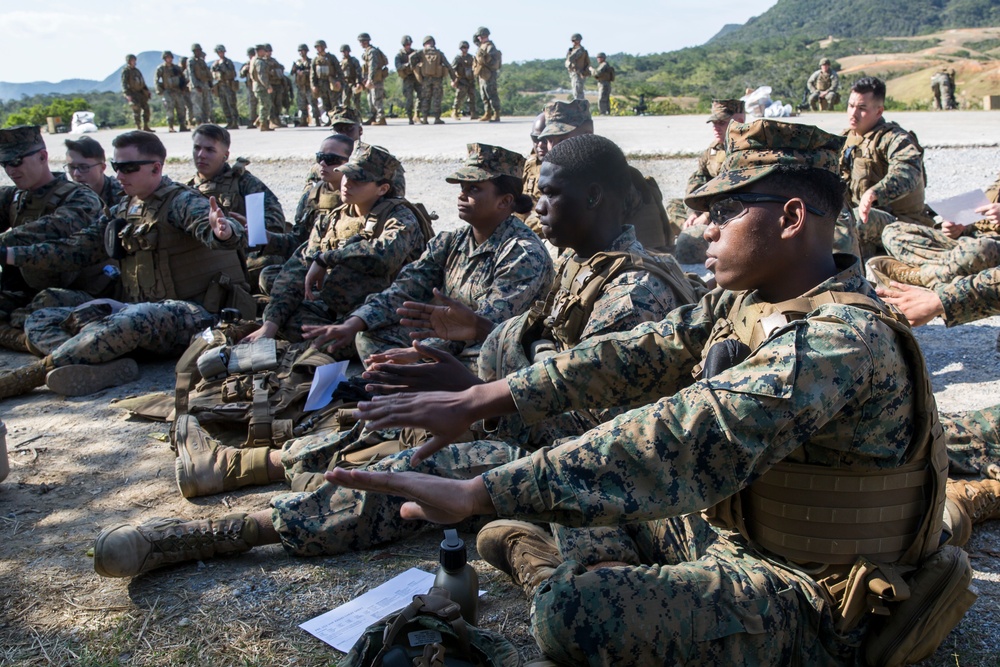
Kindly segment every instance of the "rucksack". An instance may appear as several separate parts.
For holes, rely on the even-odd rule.
[[[341,667],[519,667],[522,663],[516,648],[503,636],[488,630],[468,625],[462,617],[460,606],[451,599],[447,590],[434,587],[426,595],[415,595],[410,605],[387,616],[368,627],[341,663]]]

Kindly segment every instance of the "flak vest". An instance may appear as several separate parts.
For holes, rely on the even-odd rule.
[[[888,172],[889,164],[882,152],[875,150],[883,136],[895,130],[905,132],[917,146],[922,156],[923,152],[914,134],[903,129],[894,122],[887,121],[872,132],[861,137],[848,132],[845,147],[845,163],[842,170],[849,181],[850,196],[853,205],[857,205],[864,193],[883,179]],[[885,205],[896,218],[927,225],[933,222],[925,213],[924,191],[926,184],[926,170],[921,162],[922,181],[913,191]]]
[[[438,78],[443,77],[445,73],[445,69],[442,63],[444,56],[442,52],[436,49],[424,50],[422,58],[423,62],[421,69],[423,76],[434,78]]]
[[[119,236],[126,255],[121,261],[121,277],[127,300],[134,303],[162,301],[166,299],[185,300],[204,305],[207,290],[214,283],[246,286],[245,272],[236,249],[211,249],[184,231],[175,227],[167,221],[171,202],[188,188],[178,183],[167,183],[159,187],[147,201],[127,202],[123,218],[126,224]]]
[[[245,172],[246,163],[242,158],[238,158],[233,166],[221,177],[198,183],[196,177],[188,181],[187,185],[195,189],[206,198],[215,197],[219,205],[227,215],[232,211],[245,216],[246,209],[244,196],[239,192],[239,180]]]

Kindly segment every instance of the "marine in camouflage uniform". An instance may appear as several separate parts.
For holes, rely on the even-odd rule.
[[[154,77],[156,93],[162,97],[170,133],[174,131],[175,120],[181,132],[187,131],[186,122],[186,110],[184,102],[184,92],[187,86],[187,82],[183,72],[179,66],[173,64],[173,54],[169,51],[164,51],[162,56],[164,62],[158,66]]]
[[[340,65],[344,78],[343,98],[342,106],[354,109],[360,116],[361,106],[360,102],[361,94],[355,91],[363,82],[361,62],[351,54],[350,45],[343,44],[340,49],[342,56]]]
[[[954,68],[942,67],[931,76],[931,88],[934,100],[934,108],[940,110],[953,110],[958,108],[956,104],[954,95],[955,87],[954,76],[955,78],[955,72]]]
[[[863,259],[883,253],[881,235],[886,226],[898,220],[931,227],[933,220],[925,207],[924,192],[926,178],[923,160],[923,150],[912,133],[882,117],[884,101],[884,83],[872,77],[866,77],[854,83],[848,105],[848,119],[864,129],[860,134],[854,129],[845,130],[846,140],[841,158],[841,174],[847,182],[846,205],[852,212],[857,224],[839,223],[834,247],[839,251],[859,251]],[[871,198],[872,204],[866,222],[861,219],[859,207],[865,197]],[[855,102],[867,105],[867,117],[858,121]]]
[[[283,266],[271,289],[270,300],[263,313],[263,321],[274,323],[288,340],[300,341],[302,324],[330,324],[342,321],[372,293],[388,287],[404,265],[416,259],[425,248],[425,240],[418,221],[407,205],[392,192],[377,202],[367,216],[361,216],[355,207],[340,203],[339,192],[332,191],[327,184],[321,183],[303,194],[296,220],[296,227],[311,229],[308,241],[297,249]],[[395,180],[401,167],[396,159],[381,147],[358,144],[348,164],[338,168],[347,177]],[[304,283],[307,271],[318,256],[328,268],[318,302],[305,301]],[[353,345],[337,352],[340,359],[353,357]]]
[[[290,109],[293,103],[292,88],[291,83],[285,73],[285,67],[273,57],[272,46],[268,43],[265,48],[269,64],[268,76],[273,92],[271,99],[271,127],[286,127],[287,125],[282,119],[282,115]]]
[[[417,97],[417,106],[420,106],[419,83],[410,62],[410,56],[415,52],[412,48],[412,38],[408,35],[404,35],[401,40],[402,47],[395,57],[394,66],[401,82],[401,91],[404,102],[404,112],[410,124],[414,124],[415,103],[413,98]]]
[[[582,45],[582,36],[578,33],[571,35],[572,46],[568,50],[565,60],[565,65],[570,77],[571,88],[573,92],[574,99],[585,99],[585,80],[590,74],[590,61],[588,52]]]
[[[213,89],[216,93],[227,123],[225,127],[229,129],[238,129],[240,120],[236,93],[240,90],[235,65],[226,55],[226,47],[219,43],[214,49],[219,58],[210,66],[214,83]]]
[[[820,69],[814,72],[807,81],[807,86],[809,93],[808,100],[810,107],[813,111],[824,110],[832,110],[840,102],[839,87],[839,75],[832,69],[831,60],[825,57],[820,60]]]
[[[455,90],[455,102],[453,110],[453,116],[457,121],[465,112],[465,104],[468,99],[468,114],[471,120],[477,116],[476,105],[476,77],[473,67],[475,59],[469,52],[469,43],[463,40],[459,45],[460,53],[456,55],[451,64],[455,74],[454,86]]]
[[[712,100],[712,112],[707,121],[713,124],[716,138],[712,143],[700,156],[695,171],[689,176],[685,193],[690,194],[718,175],[725,157],[725,129],[730,121],[745,122],[745,106],[741,99]],[[690,210],[679,198],[670,201],[667,208],[671,224],[677,226],[681,230],[676,239],[673,254],[676,260],[685,264],[704,263],[708,243],[703,237],[708,224],[707,215]]]
[[[258,123],[261,131],[272,131],[270,124],[271,120],[274,89],[271,83],[271,63],[266,54],[265,46],[261,44],[256,46],[256,56],[251,62],[251,70],[250,75],[255,95],[258,101],[259,107]]]
[[[344,84],[344,77],[339,63],[333,54],[327,52],[326,42],[318,39],[315,45],[317,53],[311,62],[310,81],[316,100],[322,101],[324,111],[330,117],[335,108]],[[318,114],[315,121],[318,125]]]
[[[611,94],[611,84],[615,78],[615,69],[606,61],[607,55],[603,52],[599,52],[596,57],[599,65],[594,70],[594,77],[597,82],[599,99],[599,111],[601,115],[611,115],[611,110],[610,98]]]
[[[443,124],[441,113],[443,90],[443,80],[446,73],[451,83],[455,80],[456,74],[447,60],[445,54],[436,48],[436,43],[433,37],[427,35],[423,42],[423,49],[419,51],[413,51],[410,55],[410,65],[415,76],[420,81],[419,112],[421,124],[428,124],[428,117],[432,115],[435,124]]]
[[[368,33],[359,33],[358,38],[359,42],[364,50],[362,57],[362,81],[364,88],[368,90],[369,112],[369,117],[365,124],[386,125],[384,110],[384,81],[387,75],[387,59],[381,49],[370,44],[370,37]]]
[[[241,67],[239,76],[244,79],[246,87],[249,119],[248,129],[253,129],[256,125],[258,118],[258,101],[253,88],[252,75],[252,67],[253,61],[256,56],[256,51],[254,47],[247,48],[247,60]]]
[[[321,125],[319,111],[316,99],[312,94],[311,75],[311,60],[308,55],[309,47],[304,43],[299,45],[298,50],[300,57],[292,65],[289,72],[295,85],[297,106],[297,125],[307,127],[311,118],[317,127]]]
[[[150,115],[149,101],[150,92],[145,83],[142,73],[136,66],[136,56],[129,53],[126,57],[126,67],[122,69],[121,80],[121,86],[122,92],[132,109],[136,130],[152,131],[149,125]]]
[[[190,76],[188,62],[188,58],[185,56],[180,58],[179,66],[184,75],[184,83],[181,90],[181,98],[186,111],[186,118],[192,122],[196,122],[193,107],[193,100],[190,88]]]
[[[212,98],[213,78],[211,70],[205,60],[205,53],[198,43],[191,45],[193,56],[188,63],[188,68],[193,104],[194,114],[192,118],[192,122],[204,123],[213,122],[213,102]]]
[[[489,38],[490,32],[486,27],[479,27],[473,37],[479,45],[474,59],[474,72],[478,79],[480,92],[484,107],[484,114],[479,120],[483,121],[500,122],[501,106],[497,85],[497,83],[502,61],[501,53]]]

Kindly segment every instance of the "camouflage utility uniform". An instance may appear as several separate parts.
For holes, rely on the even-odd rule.
[[[307,55],[303,55],[292,64],[290,72],[295,87],[299,124],[308,125],[310,118],[316,126],[320,125],[320,115],[316,98],[312,95],[311,72],[311,66],[312,60]]]
[[[369,122],[385,124],[384,108],[384,81],[387,75],[387,60],[384,54],[380,49],[369,44],[365,49],[362,58],[362,79],[368,90],[369,112]]]
[[[213,102],[212,98],[213,76],[205,60],[204,53],[199,50],[189,61],[188,65],[194,112],[192,122],[203,123],[213,122]]]
[[[342,104],[346,107],[352,108],[360,114],[361,113],[360,104],[361,94],[356,92],[356,88],[363,83],[361,62],[357,58],[351,55],[349,50],[342,49],[342,58],[340,62],[341,70],[344,77],[343,100]]]
[[[573,92],[574,99],[585,99],[585,81],[590,73],[590,61],[588,51],[581,45],[575,45],[568,50],[565,62],[565,66],[570,76],[571,88]]]
[[[187,85],[187,81],[181,68],[177,65],[164,63],[158,66],[155,75],[155,81],[156,93],[162,97],[169,129],[173,130],[175,122],[182,131],[186,129],[186,109],[184,97]]]
[[[150,110],[149,104],[150,92],[144,80],[142,73],[137,67],[127,64],[121,73],[121,89],[132,109],[136,129],[143,130],[149,130]]]
[[[703,237],[708,225],[698,224],[686,229],[682,229],[675,242],[674,256],[679,262],[689,264],[704,262],[708,244]],[[725,145],[721,142],[715,142],[699,156],[698,164],[695,170],[688,178],[685,194],[689,194],[718,175],[725,157]],[[679,199],[670,201],[671,222],[681,227],[691,211]]]
[[[450,81],[455,79],[455,73],[443,52],[435,48],[434,42],[427,42],[422,50],[414,51],[410,56],[410,64],[415,76],[420,77],[419,115],[422,123],[426,125],[429,116],[434,118],[437,125],[441,123],[441,112],[443,92],[443,81],[446,74]]]
[[[260,128],[264,130],[269,129],[272,109],[274,89],[271,84],[271,63],[269,58],[257,56],[252,60],[250,72],[254,93],[259,105],[259,113],[258,117]]]
[[[611,84],[615,78],[615,69],[606,61],[600,62],[598,66],[594,71],[594,77],[597,82],[598,88],[599,102],[598,107],[601,115],[610,115],[611,111],[610,99],[611,93]]]
[[[212,75],[215,82],[214,89],[217,93],[222,110],[226,120],[228,129],[238,129],[240,120],[236,93],[240,89],[235,66],[232,60],[225,56],[223,51],[211,67]]]
[[[836,71],[825,72],[820,68],[812,74],[807,81],[807,87],[809,91],[808,101],[812,110],[816,111],[820,109],[827,110],[833,109],[840,100],[840,96],[838,92],[839,84],[839,76]]]
[[[337,105],[337,100],[343,87],[344,79],[340,64],[333,54],[326,52],[322,54],[318,54],[312,59],[310,80],[312,87],[316,89],[316,100],[322,102],[324,112],[330,116]]]
[[[420,105],[420,97],[418,93],[419,84],[410,63],[410,56],[417,52],[413,50],[409,51],[402,47],[395,57],[394,66],[401,83],[401,92],[404,102],[404,113],[412,125],[414,121],[415,103],[414,99],[417,95],[417,104]]]
[[[475,55],[474,68],[479,81],[480,94],[484,104],[484,116],[499,120],[501,111],[501,105],[497,85],[497,81],[501,65],[501,55],[499,51],[491,40],[485,40],[480,45]]]
[[[258,119],[258,101],[253,87],[252,74],[253,59],[257,58],[252,48],[248,52],[248,59],[241,67],[239,76],[243,78],[246,86],[249,121],[248,128],[254,128]]]
[[[456,55],[451,64],[455,75],[455,103],[453,109],[453,116],[457,119],[464,113],[465,105],[468,99],[468,114],[470,118],[475,118],[477,114],[476,107],[476,77],[473,70],[474,56],[467,52],[463,55]]]

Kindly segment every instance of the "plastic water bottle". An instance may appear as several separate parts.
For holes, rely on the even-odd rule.
[[[460,539],[456,529],[448,529],[443,532],[445,537],[440,546],[440,565],[433,585],[448,590],[451,600],[459,604],[463,618],[471,626],[477,625],[478,607],[478,573],[467,562],[467,553],[464,541]]]

